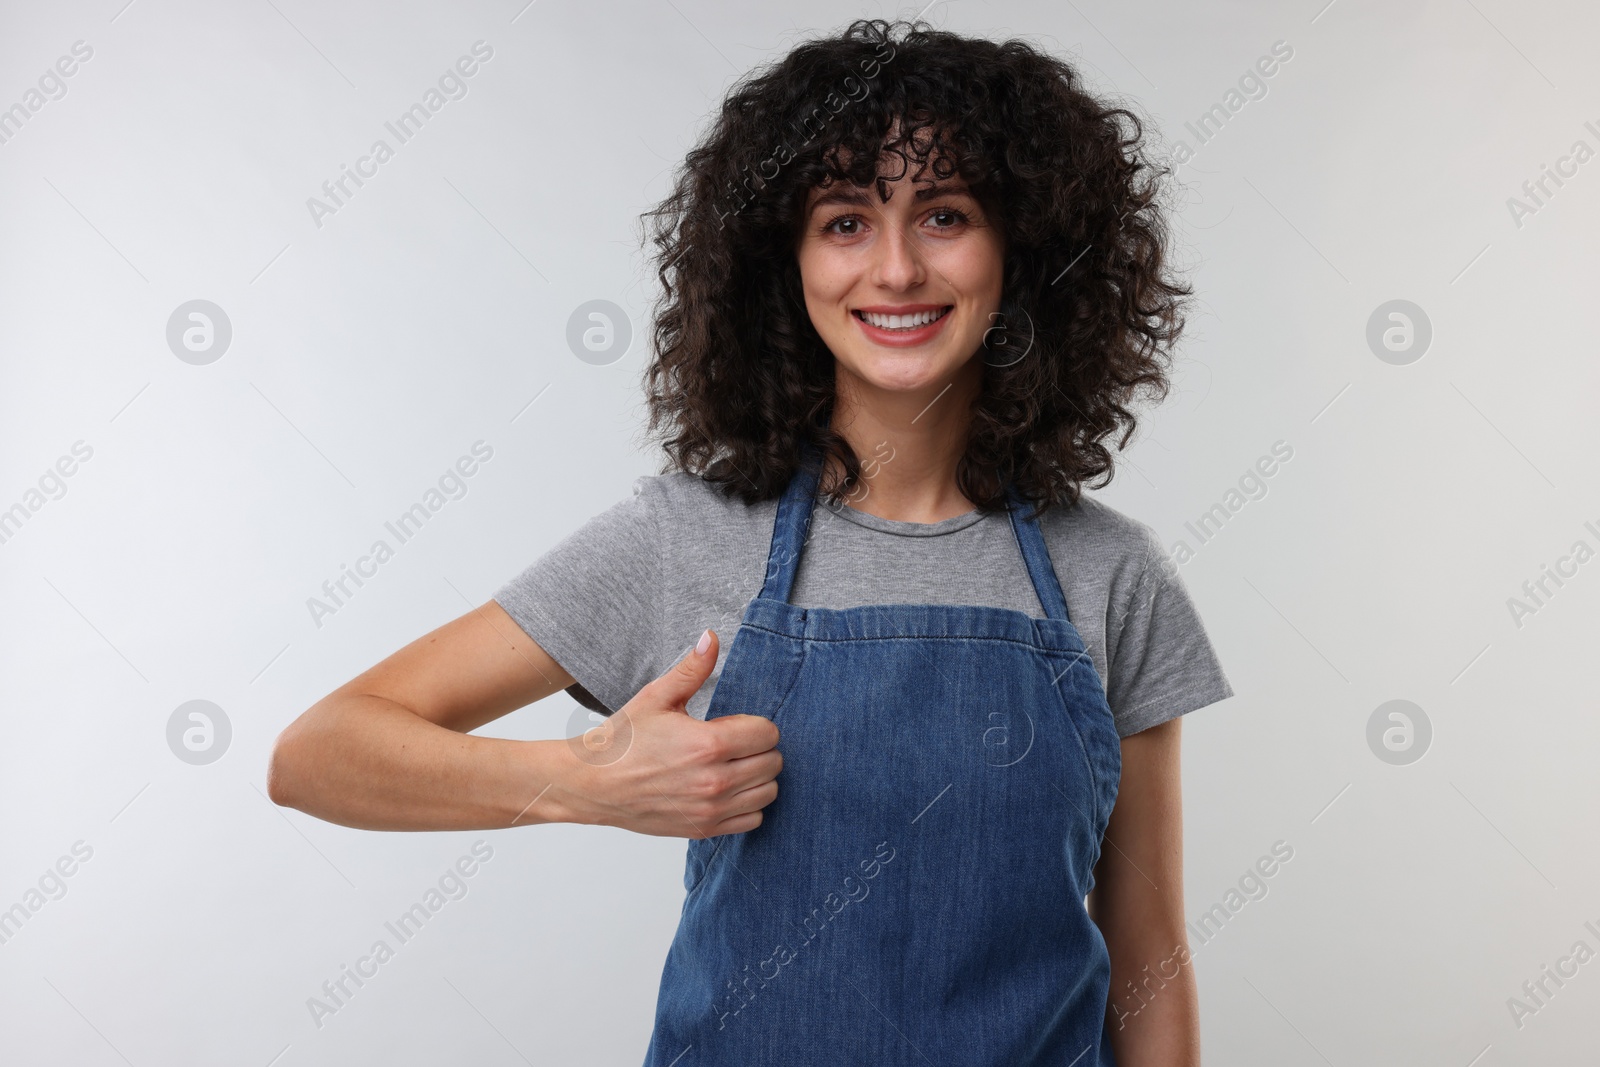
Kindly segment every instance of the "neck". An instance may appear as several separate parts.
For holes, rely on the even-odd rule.
[[[965,450],[970,427],[971,407],[981,383],[982,367],[976,359],[963,366],[953,379],[914,390],[886,391],[870,385],[838,366],[836,373],[836,399],[831,425],[852,447],[862,467],[862,478],[845,497],[845,504],[884,519],[928,524],[970,512],[977,506],[961,493],[956,482],[956,467]],[[843,474],[832,459],[827,485]]]

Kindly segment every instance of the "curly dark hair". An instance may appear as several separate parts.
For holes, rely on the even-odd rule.
[[[1141,389],[1158,401],[1169,391],[1170,346],[1181,332],[1188,288],[1168,275],[1166,217],[1158,202],[1163,175],[1145,157],[1139,117],[1088,94],[1075,68],[1021,40],[994,41],[879,19],[855,21],[837,36],[803,42],[770,67],[751,73],[730,91],[710,128],[688,153],[665,200],[644,215],[663,294],[654,309],[654,357],[644,373],[651,435],[661,428],[668,469],[695,473],[751,503],[781,494],[809,443],[836,457],[845,478],[822,491],[835,503],[861,478],[860,460],[829,423],[834,397],[834,359],[809,321],[796,253],[809,189],[843,179],[867,187],[893,153],[944,180],[957,172],[1004,233],[1003,345],[1029,344],[1025,357],[985,366],[957,479],[961,492],[984,512],[1004,509],[1006,480],[1040,512],[1057,502],[1075,503],[1085,479],[1113,476],[1113,456],[1103,441],[1120,429],[1119,450],[1132,438],[1137,419],[1129,407]]]

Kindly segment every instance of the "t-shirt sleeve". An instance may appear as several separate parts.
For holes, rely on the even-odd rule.
[[[1145,555],[1136,580],[1108,620],[1107,640],[1110,678],[1107,695],[1120,736],[1125,737],[1234,695],[1176,565],[1152,528],[1141,524]]]
[[[543,650],[576,680],[567,692],[581,704],[604,715],[616,712],[652,679],[651,658],[661,626],[661,569],[657,519],[659,487],[653,478],[639,477],[633,484],[633,494],[585,522],[494,593],[495,600]]]

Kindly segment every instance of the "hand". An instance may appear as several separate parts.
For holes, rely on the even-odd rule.
[[[773,721],[759,715],[731,714],[704,721],[687,714],[687,701],[704,684],[716,662],[720,648],[715,633],[708,629],[701,638],[705,650],[691,650],[678,664],[642,688],[625,706],[585,737],[584,751],[609,751],[603,760],[580,757],[581,766],[573,770],[585,823],[616,826],[642,834],[697,839],[748,831],[762,824],[762,809],[775,799],[782,756],[775,748],[780,734]]]

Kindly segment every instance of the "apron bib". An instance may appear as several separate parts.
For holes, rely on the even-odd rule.
[[[707,718],[743,713],[769,717],[780,729],[779,793],[751,832],[687,841],[684,906],[663,970],[646,1067],[837,1067],[854,1064],[960,1067],[1114,1067],[1107,1026],[1109,953],[1084,904],[1121,774],[1120,741],[1099,677],[1072,621],[1036,521],[1021,517],[1027,504],[1008,486],[1012,528],[1046,618],[985,606],[871,605],[839,610],[796,607],[788,602],[815,503],[821,453],[811,446],[777,508],[763,588],[748,606],[707,709]]]

